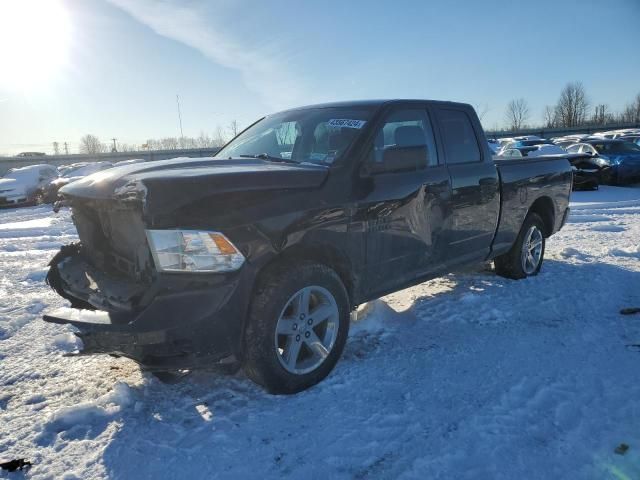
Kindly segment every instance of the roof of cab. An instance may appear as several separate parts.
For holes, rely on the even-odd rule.
[[[369,100],[364,100],[342,101],[308,105],[287,109],[277,113],[316,108],[343,108],[347,107],[378,108],[384,105],[394,103],[400,103],[421,102],[433,104],[439,104],[453,106],[471,107],[468,104],[457,102],[421,99],[371,99]]]

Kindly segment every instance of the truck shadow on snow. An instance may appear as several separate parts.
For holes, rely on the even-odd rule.
[[[463,351],[470,369],[452,372],[473,384],[476,347],[483,335],[497,337],[528,325],[539,334],[573,338],[593,321],[617,322],[619,308],[640,304],[640,294],[637,290],[637,272],[593,261],[572,264],[552,259],[546,261],[540,276],[521,281],[504,280],[491,272],[462,273],[449,275],[434,288],[428,283],[413,288],[408,308],[399,311],[392,307],[394,297],[372,302],[369,313],[354,323],[342,360],[327,379],[309,390],[289,397],[267,395],[240,373],[233,375],[199,372],[177,385],[162,384],[147,374],[145,382],[138,386],[117,385],[113,396],[86,407],[86,415],[64,414],[54,418],[41,437],[41,445],[51,444],[58,434],[77,441],[98,437],[114,420],[118,424],[103,455],[104,466],[112,478],[126,478],[134,471],[137,478],[177,477],[183,475],[230,478],[246,474],[274,477],[304,472],[303,464],[327,464],[321,450],[310,453],[308,445],[316,431],[320,440],[349,450],[350,431],[356,431],[374,415],[385,415],[373,401],[380,394],[398,398],[400,404],[413,395],[420,398],[426,388],[441,392],[450,386],[443,376],[434,376],[426,387],[420,378],[409,379],[384,373],[385,367],[403,373],[403,362],[418,361],[426,373],[431,365],[445,366]],[[451,412],[464,412],[471,393],[464,390],[452,390],[447,400]],[[621,349],[635,333],[640,341],[640,327],[635,331],[610,329],[610,335],[618,335]],[[429,419],[429,404],[422,406],[424,419],[446,428],[448,419]],[[358,477],[358,470],[344,470],[331,466],[339,476]],[[330,411],[333,431],[327,431],[323,409]],[[401,457],[401,452],[379,452],[389,458]],[[297,445],[297,453],[292,453],[281,445]],[[260,473],[252,469],[256,464],[264,467]],[[378,462],[381,469],[390,468],[386,462]],[[394,407],[384,406],[391,414]]]

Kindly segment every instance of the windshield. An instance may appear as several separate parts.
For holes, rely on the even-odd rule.
[[[607,143],[593,144],[593,145],[597,152],[603,154],[619,153],[636,152],[640,152],[640,147],[636,144],[629,142],[605,142]]]
[[[218,153],[215,158],[257,157],[275,161],[281,161],[301,163],[332,164],[342,155],[353,142],[371,116],[371,110],[348,107],[334,107],[330,108],[311,108],[280,113],[267,117],[255,124],[237,137]]]

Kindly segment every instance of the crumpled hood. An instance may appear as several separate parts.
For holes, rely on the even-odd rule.
[[[229,160],[215,159],[210,158],[182,158],[134,164],[117,167],[98,172],[64,186],[60,191],[64,198],[107,199],[117,199],[125,201],[141,201],[145,210],[158,212],[165,208],[174,208],[212,195],[230,192],[281,189],[310,188],[321,185],[328,173],[328,167],[310,164],[297,165],[293,164],[272,162],[256,159],[235,159]]]

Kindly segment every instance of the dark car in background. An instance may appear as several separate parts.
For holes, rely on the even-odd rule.
[[[621,140],[637,144],[638,145],[640,145],[640,135],[626,135],[619,138]]]
[[[524,158],[522,157],[534,158],[543,155],[556,155],[567,159],[573,167],[574,178],[573,185],[573,190],[594,190],[599,188],[599,186],[607,176],[609,169],[608,164],[587,154],[577,153],[569,153],[556,144],[545,144],[547,143],[533,146],[524,146],[507,148],[501,151],[498,158]]]
[[[618,184],[631,183],[640,181],[640,146],[634,143],[623,140],[613,139],[596,139],[590,138],[566,148],[568,153],[579,153],[591,157],[597,164],[608,167],[608,173],[605,183]]]

